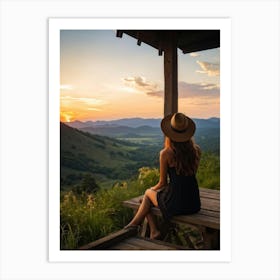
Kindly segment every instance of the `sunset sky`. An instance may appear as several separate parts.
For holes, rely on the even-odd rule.
[[[158,118],[163,117],[163,102],[164,80],[163,57],[158,55],[158,51],[145,43],[138,47],[137,40],[125,34],[120,38],[116,37],[116,30],[61,30],[61,36],[60,87],[61,121],[66,122],[77,120],[83,121],[92,120],[108,120],[131,117]],[[200,118],[219,117],[220,111],[220,48],[189,54],[184,54],[178,49],[178,71],[179,111],[193,118]]]

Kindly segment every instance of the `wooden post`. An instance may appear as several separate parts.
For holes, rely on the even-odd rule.
[[[178,78],[177,47],[176,36],[171,31],[167,39],[166,37],[164,52],[164,76],[165,80],[164,95],[164,116],[172,113],[176,113],[178,110]]]

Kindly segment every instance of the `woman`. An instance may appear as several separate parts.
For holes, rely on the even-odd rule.
[[[154,218],[150,210],[152,206],[156,206],[161,210],[163,218],[169,220],[173,215],[197,213],[200,209],[200,201],[199,190],[196,178],[196,174],[198,167],[201,154],[199,146],[195,144],[192,138],[196,128],[193,120],[181,113],[175,113],[164,118],[161,123],[161,129],[166,137],[165,142],[165,148],[160,153],[160,178],[157,184],[146,191],[137,213],[131,221],[125,228],[136,227],[141,224],[146,216],[150,227],[150,239],[156,239],[160,237],[160,232],[157,228]]]

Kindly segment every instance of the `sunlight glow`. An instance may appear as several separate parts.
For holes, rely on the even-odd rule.
[[[134,40],[116,38],[114,31],[90,30],[81,34],[80,30],[68,31],[61,34],[61,72],[60,99],[61,121],[69,122],[75,120],[104,120],[134,117],[155,117],[159,118],[163,116],[164,99],[164,75],[163,58],[154,53],[152,48],[138,47]],[[220,66],[218,49],[184,55],[179,55],[178,60],[178,73],[179,109],[191,116],[206,118],[215,116],[219,118],[219,74]]]

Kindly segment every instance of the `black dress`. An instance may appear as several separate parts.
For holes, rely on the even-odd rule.
[[[191,176],[180,175],[176,174],[176,170],[175,167],[169,168],[168,167],[169,183],[163,190],[158,192],[157,195],[158,206],[162,213],[164,219],[169,220],[172,216],[176,215],[187,214],[191,214],[195,213],[199,211],[201,206],[198,184],[195,175]]]

